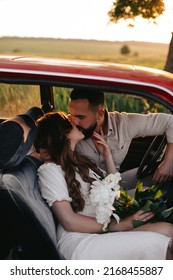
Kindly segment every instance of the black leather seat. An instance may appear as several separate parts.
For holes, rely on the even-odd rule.
[[[39,190],[37,183],[37,169],[41,162],[30,156],[26,156],[26,158],[17,166],[4,171],[0,175],[0,231],[0,259],[8,258],[9,254],[11,259],[40,259],[61,259],[63,258],[59,253],[57,248],[56,233],[56,225],[52,214],[49,208],[41,196]]]

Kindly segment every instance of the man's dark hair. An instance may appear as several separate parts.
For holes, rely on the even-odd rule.
[[[103,105],[104,107],[105,101],[104,93],[102,91],[95,89],[78,88],[74,88],[71,93],[70,96],[71,100],[83,99],[87,99],[88,100],[90,105],[96,107],[94,106]]]

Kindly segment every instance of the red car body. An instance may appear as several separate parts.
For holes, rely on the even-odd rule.
[[[154,97],[158,98],[170,105],[173,105],[173,74],[160,70],[144,67],[129,65],[100,62],[81,61],[61,59],[39,58],[8,56],[0,56],[0,82],[8,81],[15,82],[20,80],[21,83],[33,83],[40,84],[44,83],[51,85],[61,84],[72,85],[80,84],[82,86],[97,86],[107,88],[111,88],[126,89],[130,92],[136,91],[134,92],[138,95],[137,91],[148,93]]]

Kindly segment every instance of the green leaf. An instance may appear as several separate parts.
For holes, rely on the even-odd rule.
[[[120,198],[127,201],[131,201],[132,199],[133,198],[129,195],[127,190],[125,191],[121,191],[121,195]]]
[[[149,200],[147,200],[146,204],[142,207],[140,209],[146,212],[147,212],[151,211],[151,205],[153,205],[153,202]]]
[[[160,212],[163,211],[165,208],[165,206],[163,202],[161,201],[159,201],[155,202],[155,200],[151,206],[150,205],[151,211],[162,213]]]
[[[134,198],[137,200],[138,200],[139,194],[141,191],[142,193],[143,187],[143,183],[142,182],[138,182],[135,188]]]
[[[132,224],[134,228],[144,225],[146,223],[144,221],[136,220],[132,220]]]
[[[161,190],[158,190],[155,195],[154,197],[154,201],[155,200],[161,197],[163,193],[162,192]]]
[[[133,205],[137,208],[141,207],[140,206],[138,202],[138,201],[133,198]]]
[[[166,218],[170,216],[172,213],[173,215],[173,207],[172,207],[168,209],[167,209],[161,213],[164,218]]]
[[[135,188],[138,192],[141,192],[143,189],[143,182],[138,182]]]
[[[115,207],[115,208],[114,212],[119,215],[122,219],[128,216],[133,214],[140,209],[146,212],[152,211],[155,213],[154,217],[149,221],[152,222],[161,222],[165,221],[173,223],[173,207],[168,209],[167,210],[166,201],[166,190],[162,189],[162,185],[153,185],[147,188],[143,188],[143,184],[142,182],[138,182],[135,188],[135,193],[133,197],[132,197],[128,194],[128,190],[123,191],[123,188],[121,188],[120,193],[121,191],[119,199],[115,199],[113,206]],[[144,222],[136,220],[132,222],[134,227],[137,227],[142,225],[146,223]],[[165,197],[162,196],[164,195]]]

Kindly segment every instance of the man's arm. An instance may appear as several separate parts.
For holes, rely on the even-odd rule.
[[[160,164],[156,170],[154,175],[153,178],[154,183],[162,183],[166,181],[171,179],[172,176],[173,178],[173,143],[168,143],[167,146],[163,162]]]

